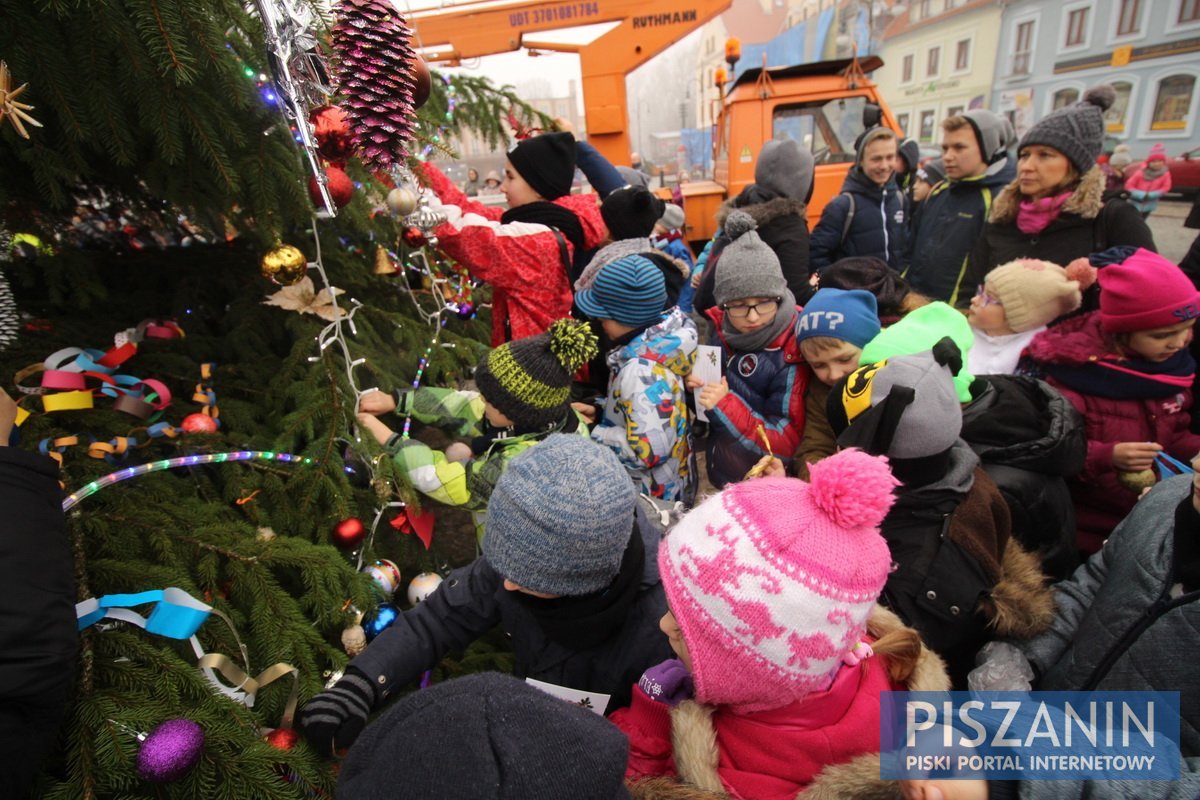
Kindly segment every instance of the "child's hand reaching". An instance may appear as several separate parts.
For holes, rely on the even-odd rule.
[[[907,800],[987,800],[989,794],[987,781],[980,779],[959,779],[951,780],[925,779],[923,780],[902,780],[900,784],[903,797]]]
[[[396,410],[396,402],[393,396],[376,389],[371,389],[360,396],[358,410],[367,414],[376,415]]]
[[[684,701],[692,698],[694,694],[694,683],[691,675],[680,659],[670,659],[644,671],[638,685],[649,698],[673,707]]]
[[[357,424],[371,434],[379,444],[383,445],[394,434],[393,430],[370,413],[360,411],[356,417]]]
[[[448,462],[464,462],[469,461],[472,457],[472,452],[469,446],[461,442],[454,442],[445,448],[445,456]]]
[[[727,380],[723,377],[720,384],[708,384],[704,385],[698,398],[699,403],[707,410],[710,410],[718,405],[730,391]]]
[[[685,387],[690,390],[692,390],[703,387],[705,385],[705,381],[693,374],[689,374],[685,379]]]
[[[1141,472],[1152,468],[1156,454],[1162,450],[1162,446],[1156,443],[1144,442],[1122,442],[1113,446],[1112,462],[1117,471],[1128,472]]]

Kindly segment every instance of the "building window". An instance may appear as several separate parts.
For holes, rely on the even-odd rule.
[[[896,120],[900,130],[901,136],[907,137],[909,128],[910,116],[908,113],[897,114]]]
[[[947,109],[946,118],[960,116],[964,110],[964,106],[952,106]]]
[[[1020,23],[1016,26],[1012,73],[1014,75],[1025,75],[1030,73],[1035,21],[1029,20]]]
[[[1177,20],[1177,24],[1187,24],[1200,22],[1200,0],[1181,0]]]
[[[937,77],[940,70],[940,60],[941,46],[935,46],[928,49],[927,60],[927,68],[926,73],[927,77]]]
[[[1123,80],[1115,80],[1111,82],[1116,94],[1115,99],[1111,107],[1105,112],[1104,117],[1107,132],[1118,134],[1124,133],[1126,129],[1126,121],[1132,94],[1132,82]]]
[[[927,18],[932,15],[932,0],[918,0],[913,6],[913,21],[919,21]]]
[[[1079,99],[1080,93],[1077,88],[1069,87],[1056,91],[1053,95],[1051,110],[1055,110],[1075,104]]]
[[[1196,79],[1193,75],[1174,75],[1162,79],[1159,83],[1150,127],[1151,131],[1182,131],[1186,130],[1191,108]]]
[[[908,83],[912,81],[914,76],[914,55],[908,54],[903,57],[902,62],[902,70],[901,83]]]
[[[970,61],[970,52],[971,40],[967,39],[957,42],[955,52],[955,72],[964,72],[969,69]]]
[[[1140,31],[1141,0],[1119,0],[1116,34],[1119,37],[1137,35]]]
[[[1083,7],[1069,11],[1067,15],[1066,32],[1064,47],[1079,47],[1087,44],[1087,26],[1090,8]]]
[[[924,142],[931,142],[933,138],[935,119],[936,114],[934,110],[926,110],[921,112],[920,121],[919,139]]]

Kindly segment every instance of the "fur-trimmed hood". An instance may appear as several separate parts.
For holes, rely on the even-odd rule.
[[[639,782],[628,786],[635,800],[727,800],[717,769],[718,759],[715,729],[712,720],[713,709],[691,701],[686,701],[671,711],[674,760],[680,777],[679,782],[661,778]],[[898,800],[901,796],[898,782],[881,780],[879,753],[867,753],[848,762],[825,767],[797,797],[806,800],[831,800],[835,798],[875,800]],[[907,681],[909,691],[947,691],[952,685],[941,657],[922,646],[915,668]],[[897,614],[877,604],[867,622],[868,632],[876,639],[905,627]]]
[[[1074,214],[1086,219],[1095,219],[1100,213],[1104,204],[1103,197],[1106,181],[1105,175],[1099,168],[1094,166],[1084,174],[1076,187],[1061,209],[1062,213]],[[1002,190],[993,203],[989,218],[990,223],[1015,223],[1021,198],[1018,180],[1014,180]]]
[[[762,202],[746,203],[744,194],[725,201],[718,210],[716,214],[716,219],[718,226],[723,228],[727,217],[733,210],[740,210],[750,215],[754,220],[759,230],[778,217],[792,215],[805,219],[807,212],[807,205],[802,201],[786,197],[778,197]]]

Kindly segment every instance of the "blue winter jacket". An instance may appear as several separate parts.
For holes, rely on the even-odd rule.
[[[907,198],[892,179],[883,188],[868,179],[856,165],[848,174],[842,186],[842,192],[825,206],[820,221],[810,236],[810,268],[820,271],[839,259],[852,256],[873,256],[886,260],[893,269],[900,269],[907,245],[908,211]],[[846,223],[853,203],[853,215],[847,230]]]

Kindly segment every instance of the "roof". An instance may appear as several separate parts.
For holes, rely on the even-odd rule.
[[[996,5],[998,0],[968,0],[964,4],[949,11],[935,13],[917,22],[912,22],[911,9],[895,18],[884,31],[882,38],[885,40],[917,30],[932,26],[974,10],[990,5]]]
[[[767,73],[771,79],[782,79],[812,75],[837,75],[844,71],[853,63],[853,59],[838,59],[777,68],[768,68]],[[864,73],[871,73],[884,65],[882,59],[876,55],[870,55],[858,59],[860,67]],[[756,67],[744,71],[733,84],[735,87],[756,81],[764,69]]]

